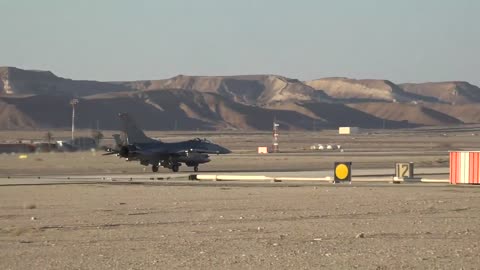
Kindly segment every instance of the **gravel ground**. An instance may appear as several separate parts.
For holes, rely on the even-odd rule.
[[[219,186],[96,185],[9,186],[0,188],[0,269],[162,269],[183,268],[206,269],[352,269],[477,269],[480,265],[480,189],[473,187],[462,187],[439,185],[290,186],[258,185],[246,186],[227,185]]]

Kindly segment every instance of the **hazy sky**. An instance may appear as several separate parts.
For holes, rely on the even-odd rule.
[[[332,76],[390,79],[397,83],[454,80],[465,80],[480,85],[480,0],[290,0],[139,0],[135,1],[109,0],[57,0],[0,0],[0,66],[14,66],[22,68],[50,70],[60,76],[76,79],[117,80],[157,79],[170,77],[178,74],[193,75],[278,74],[303,80]]]

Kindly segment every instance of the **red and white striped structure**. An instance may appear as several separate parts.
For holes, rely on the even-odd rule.
[[[480,184],[480,151],[454,151],[450,153],[450,184]]]

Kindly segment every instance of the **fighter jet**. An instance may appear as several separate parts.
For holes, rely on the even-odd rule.
[[[193,167],[197,173],[199,164],[210,162],[209,154],[228,154],[232,152],[224,147],[213,143],[206,139],[195,138],[191,140],[178,142],[168,143],[148,137],[144,133],[136,124],[127,113],[120,113],[119,116],[123,123],[125,136],[125,140],[121,142],[119,134],[115,134],[114,138],[117,144],[116,149],[106,149],[107,153],[103,155],[109,155],[114,154],[129,161],[139,161],[141,165],[147,166],[152,165],[152,172],[158,172],[160,166],[170,169],[174,172],[178,172],[182,163],[189,167]]]

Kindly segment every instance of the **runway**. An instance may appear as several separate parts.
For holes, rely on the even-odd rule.
[[[226,171],[217,172],[213,171],[195,173],[191,172],[172,173],[168,172],[164,173],[148,173],[126,174],[93,174],[71,175],[30,175],[4,176],[0,177],[0,186],[19,185],[44,185],[67,184],[112,183],[116,184],[125,183],[134,183],[141,184],[143,183],[165,185],[196,185],[199,181],[190,181],[189,176],[193,174],[208,174],[252,176],[264,176],[269,178],[290,177],[312,178],[333,177],[333,170],[321,170],[317,171]],[[386,183],[391,182],[394,172],[392,168],[384,168],[380,169],[360,169],[352,171],[352,183],[358,182],[377,183]],[[419,168],[415,171],[417,176],[444,180],[448,179],[449,168]],[[308,181],[298,181],[296,185],[311,185],[312,183]],[[248,181],[243,181],[251,184],[255,184]],[[313,184],[319,184],[318,182]]]

